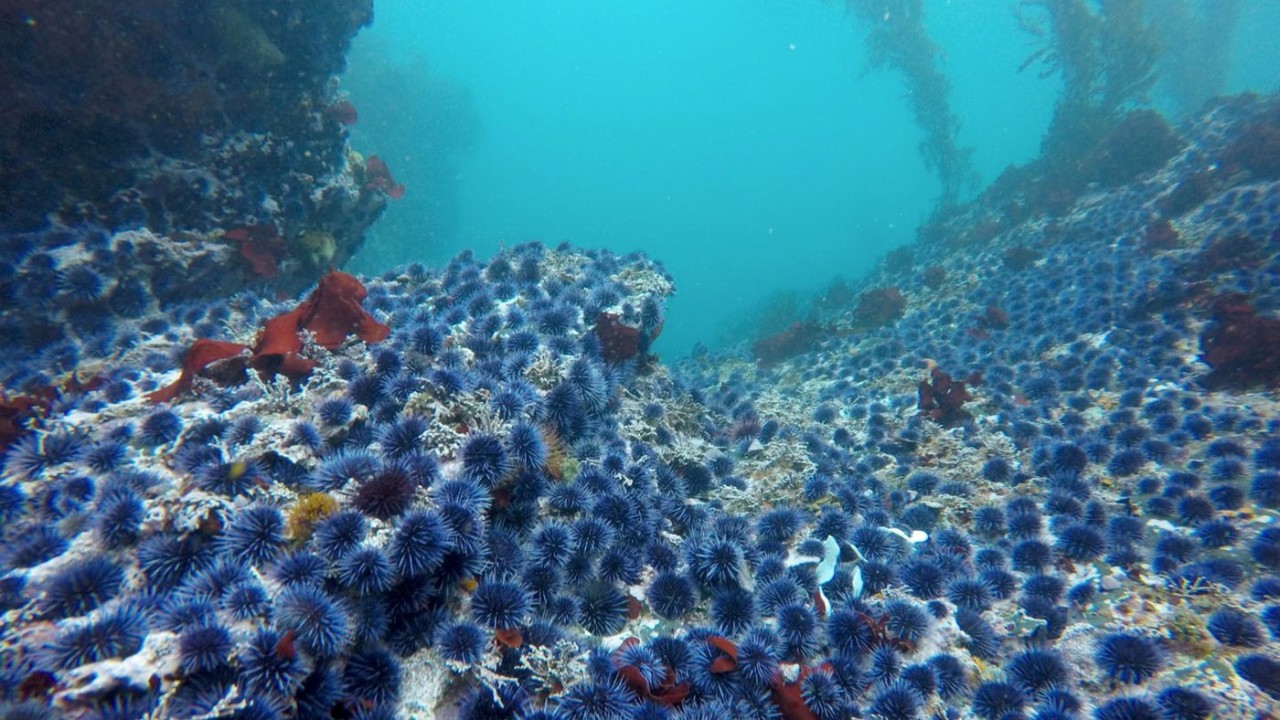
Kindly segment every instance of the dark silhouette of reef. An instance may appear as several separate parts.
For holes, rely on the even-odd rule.
[[[209,235],[217,229],[271,223],[287,245],[276,287],[294,291],[313,281],[331,262],[342,263],[360,244],[363,232],[385,207],[386,195],[364,185],[362,161],[348,152],[345,122],[355,121],[354,109],[340,102],[333,78],[343,68],[345,51],[353,35],[373,18],[371,0],[321,0],[314,2],[219,0],[194,5],[143,0],[90,0],[69,5],[3,0],[0,15],[7,29],[0,41],[0,83],[6,90],[0,113],[0,232],[27,234],[27,244],[48,247],[46,234],[98,229],[108,232],[141,228],[189,245],[180,252],[188,257],[209,255],[223,243]],[[260,267],[219,260],[221,276],[210,274],[186,290],[222,293],[258,279]],[[100,270],[108,276],[120,275],[105,262]]]
[[[860,295],[856,306],[853,311],[853,320],[856,327],[873,328],[890,324],[902,317],[907,305],[906,299],[897,287],[879,287],[867,290]]]
[[[1246,171],[1260,179],[1280,179],[1280,114],[1272,114],[1247,127],[1223,152],[1221,158],[1225,169],[1229,172]]]
[[[763,368],[771,367],[782,361],[810,350],[826,335],[822,326],[812,322],[804,322],[796,321],[783,330],[755,340],[752,345],[752,353]]]
[[[365,231],[405,189],[379,157],[363,158],[349,148],[347,126],[358,119],[358,110],[338,93],[336,78],[353,35],[372,20],[372,0],[321,0],[314,2],[219,0],[191,5],[143,0],[90,0],[71,5],[0,0],[0,86],[6,89],[0,117],[0,333],[25,351],[44,353],[53,373],[75,367],[80,348],[91,343],[99,353],[128,340],[120,325],[183,302],[229,296],[247,289],[297,294],[332,267],[343,265],[362,244]]]

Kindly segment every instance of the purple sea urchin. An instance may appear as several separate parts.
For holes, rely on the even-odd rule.
[[[1119,682],[1129,684],[1142,684],[1163,667],[1163,656],[1154,640],[1141,635],[1129,633],[1113,633],[1100,639],[1095,649],[1094,660],[1107,676]]]
[[[527,590],[516,583],[492,581],[488,581],[480,584],[471,595],[471,610],[473,618],[483,626],[494,629],[510,629],[523,625],[531,609],[531,599]]]
[[[429,511],[415,511],[405,516],[387,547],[389,557],[397,571],[404,576],[412,576],[431,572],[442,564],[454,538],[454,534],[437,513]]]
[[[295,585],[285,590],[274,604],[275,624],[280,631],[291,634],[302,648],[320,658],[334,657],[350,642],[351,628],[348,613],[331,597],[318,588],[308,585]]]

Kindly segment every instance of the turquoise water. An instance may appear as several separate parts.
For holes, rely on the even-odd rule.
[[[657,350],[666,357],[684,356],[698,341],[714,346],[736,339],[779,291],[821,289],[837,274],[857,278],[886,250],[910,242],[937,199],[939,184],[916,152],[922,135],[909,111],[904,83],[893,70],[868,68],[863,26],[839,3],[799,0],[508,3],[377,0],[374,25],[358,36],[344,84],[362,117],[353,129],[355,147],[384,156],[409,192],[378,224],[354,268],[371,273],[408,261],[441,262],[466,247],[482,256],[528,239],[646,252],[664,262],[679,284]],[[926,2],[927,27],[943,54],[961,146],[971,148],[981,184],[989,183],[1005,166],[1035,157],[1061,83],[1017,68],[1035,47],[1019,28],[1010,1]],[[1280,3],[1259,0],[1243,5],[1226,91],[1275,89],[1277,64],[1268,29],[1280,28]],[[1172,112],[1168,96],[1155,98]]]

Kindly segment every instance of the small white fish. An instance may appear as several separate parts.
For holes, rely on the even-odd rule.
[[[749,564],[745,559],[739,561],[738,572],[738,581],[741,588],[749,592],[754,592],[754,576]]]
[[[900,529],[891,527],[882,527],[880,529],[901,537],[905,539],[912,544],[917,544],[928,540],[929,536],[926,532],[919,530],[913,530],[909,535],[904,531]]]
[[[828,535],[823,543],[824,551],[823,556],[815,571],[816,578],[820,586],[827,584],[834,576],[840,554],[840,542],[832,536]]]
[[[856,557],[858,562],[867,562],[865,557],[855,545],[846,541],[845,546],[852,550]]]

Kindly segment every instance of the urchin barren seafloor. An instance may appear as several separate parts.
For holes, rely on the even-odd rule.
[[[654,352],[680,279],[647,255],[526,241],[485,258],[468,251],[437,267],[412,262],[372,277],[341,272],[385,207],[406,193],[386,161],[351,150],[346,128],[357,116],[334,83],[350,38],[372,17],[369,2],[214,4],[192,23],[137,0],[91,15],[35,10],[0,72],[18,79],[5,123],[3,261],[0,523],[0,718],[407,718],[621,720],[628,718],[1190,720],[1276,717],[1280,709],[1280,415],[1280,97],[1247,93],[1213,98],[1180,123],[1131,107],[1073,138],[1069,154],[1013,168],[974,199],[953,202],[860,279],[835,282],[791,321],[738,344],[671,361]]]

